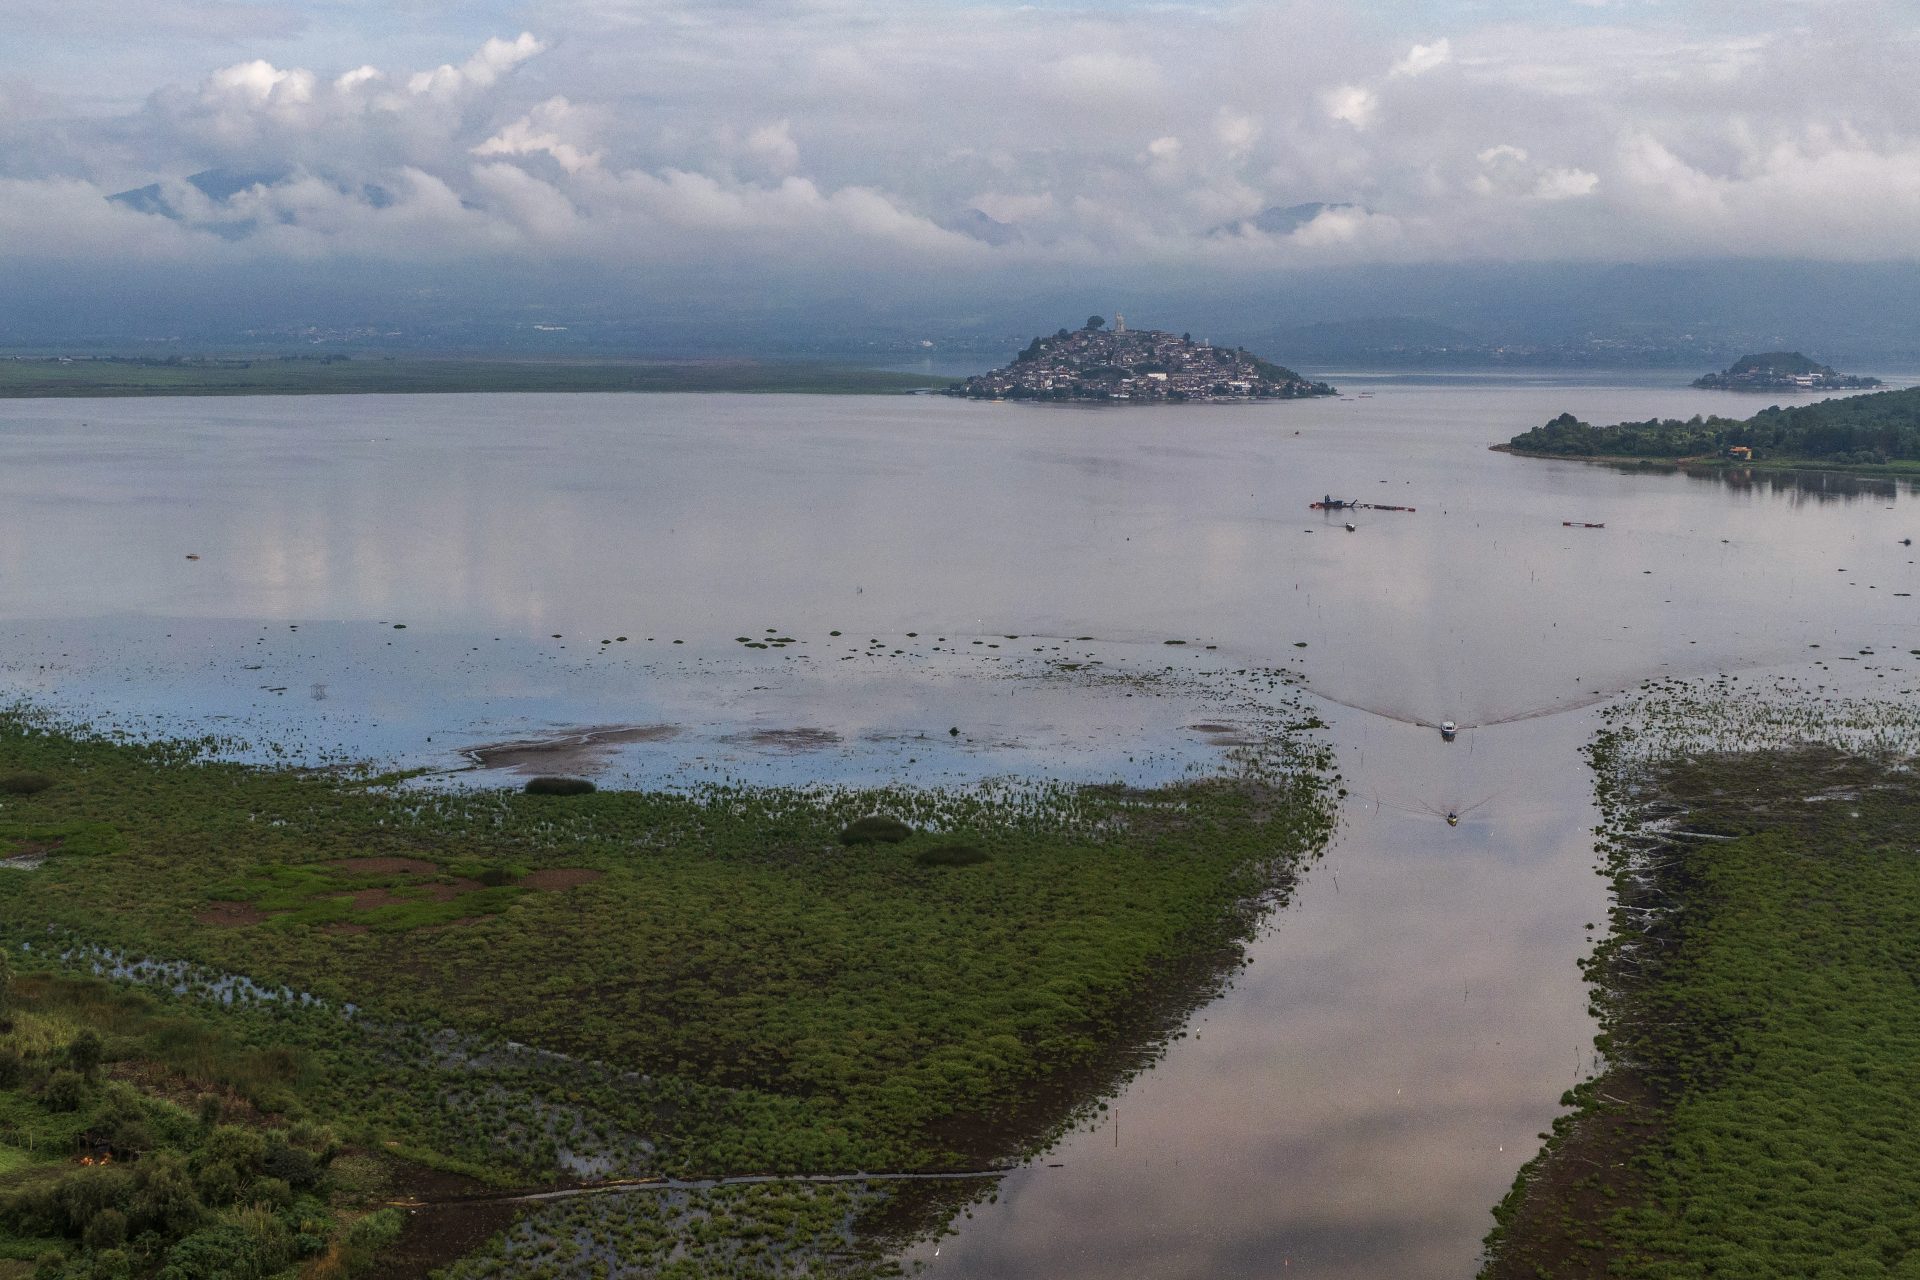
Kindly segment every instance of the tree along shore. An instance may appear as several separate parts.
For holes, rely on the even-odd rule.
[[[1591,459],[1723,460],[1777,465],[1884,466],[1920,462],[1920,387],[1830,400],[1784,408],[1774,405],[1744,420],[1713,416],[1594,426],[1565,413],[1541,426],[1512,437],[1507,450],[1523,455]]]

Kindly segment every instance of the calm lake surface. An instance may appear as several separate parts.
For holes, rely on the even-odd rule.
[[[1485,447],[1566,410],[1593,421],[1751,411],[1757,403],[1645,379],[1336,379],[1352,399],[1193,408],[1039,408],[927,398],[515,395],[0,402],[0,693],[137,733],[215,733],[240,758],[490,766],[458,780],[507,786],[513,768],[557,758],[613,784],[683,786],[706,780],[968,784],[993,777],[1158,780],[1217,767],[1221,746],[1271,704],[1260,670],[1296,672],[1330,726],[1349,790],[1338,837],[1252,947],[1253,963],[1089,1129],[1071,1135],[914,1257],[936,1277],[1469,1276],[1496,1202],[1593,1056],[1577,960],[1605,915],[1583,746],[1597,701],[1656,677],[1779,672],[1864,693],[1909,689],[1920,641],[1914,548],[1920,504],[1906,485],[1631,472],[1497,455]],[[1310,513],[1323,493],[1416,510]],[[1428,726],[1446,717],[1464,727],[1451,746]],[[573,735],[574,755],[539,754]]]

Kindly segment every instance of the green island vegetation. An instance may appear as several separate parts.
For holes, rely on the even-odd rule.
[[[79,397],[530,392],[712,392],[828,394],[896,394],[945,387],[951,378],[817,364],[729,360],[674,362],[393,357],[316,356],[161,357],[0,357],[0,397]]]
[[[1598,427],[1564,414],[1543,425],[1514,437],[1501,449],[1530,456],[1713,462],[1792,467],[1844,467],[1908,473],[1920,472],[1920,387],[1829,400],[1786,408],[1772,406],[1746,419],[1696,416],[1690,420],[1665,419]],[[1748,450],[1751,458],[1730,456],[1732,450]]]
[[[1703,375],[1692,383],[1695,388],[1733,390],[1857,390],[1875,388],[1884,385],[1874,377],[1841,374],[1798,352],[1770,352],[1742,356],[1724,371]]]
[[[891,1272],[880,1239],[937,1230],[993,1180],[889,1183],[880,1174],[993,1171],[1095,1113],[1100,1094],[1154,1058],[1191,1010],[1229,979],[1262,910],[1330,831],[1334,767],[1311,716],[1290,705],[1262,747],[1239,749],[1229,773],[1155,789],[1034,783],[956,791],[710,787],[692,794],[432,789],[408,774],[259,768],[212,760],[217,743],[118,741],[20,707],[0,712],[0,943],[10,964],[0,1058],[0,1278],[369,1276],[486,1275],[859,1276]],[[516,1201],[519,1190],[665,1178],[689,1180],[572,1200]],[[732,1175],[877,1175],[845,1182],[690,1183]]]
[[[1920,943],[1920,780],[1912,771],[1920,717],[1905,703],[1774,696],[1727,677],[1705,686],[1665,683],[1613,715],[1590,749],[1605,825],[1597,830],[1614,893],[1610,932],[1586,963],[1607,1070],[1562,1099],[1569,1107],[1495,1214],[1486,1278],[1768,1276],[1847,1278],[1920,1276],[1920,1129],[1911,1118],[1920,1087],[1920,1001],[1914,997]]]

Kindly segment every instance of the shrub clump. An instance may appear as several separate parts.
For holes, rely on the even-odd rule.
[[[982,848],[969,844],[947,844],[921,850],[916,855],[916,862],[924,866],[957,866],[972,865],[989,860],[990,855]]]
[[[525,793],[531,795],[566,796],[589,794],[596,790],[595,784],[588,779],[551,776],[540,776],[529,779],[524,788]]]
[[[0,794],[27,796],[37,794],[54,786],[54,779],[44,773],[32,772],[10,772],[5,774],[0,774]]]
[[[857,819],[844,829],[840,837],[842,843],[848,845],[880,843],[899,843],[914,835],[913,828],[896,818],[874,815]]]

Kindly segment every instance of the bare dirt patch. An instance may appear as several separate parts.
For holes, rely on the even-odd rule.
[[[839,734],[819,728],[797,727],[785,729],[762,730],[725,739],[730,742],[743,742],[756,746],[791,752],[827,749],[843,741]]]
[[[434,902],[447,902],[465,894],[485,887],[478,881],[462,878],[457,878],[450,883],[438,882],[424,886],[425,894]]]
[[[210,903],[195,915],[196,923],[218,927],[236,927],[260,924],[269,918],[269,914],[251,903],[232,901],[216,901]]]
[[[551,735],[462,748],[461,754],[481,769],[504,769],[527,775],[561,772],[589,772],[602,766],[615,747],[629,744],[666,741],[680,735],[682,726],[667,724],[640,726],[598,726],[560,732]]]
[[[438,873],[439,867],[435,863],[421,859],[395,856],[340,859],[328,863],[331,867],[354,874],[369,875],[430,875]]]
[[[376,887],[359,890],[349,896],[348,900],[353,910],[363,912],[406,901],[387,888]]]
[[[422,1280],[436,1270],[479,1248],[493,1235],[509,1226],[521,1207],[510,1202],[488,1198],[493,1188],[465,1175],[436,1171],[408,1163],[394,1162],[395,1201],[408,1207],[406,1224],[398,1241],[383,1251],[370,1270],[362,1274],[366,1280]]]
[[[583,868],[546,868],[530,872],[519,881],[526,889],[559,891],[602,879],[604,872],[595,869]]]

